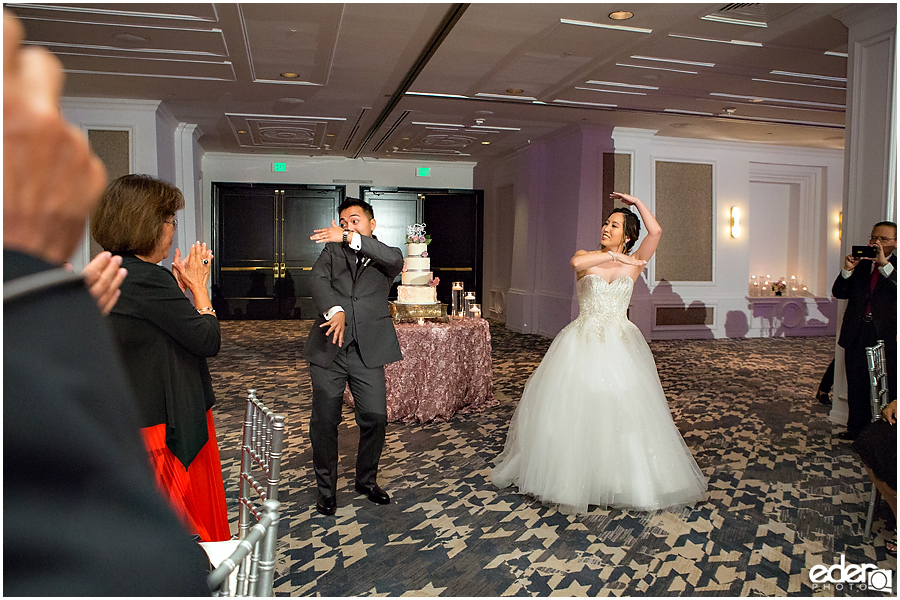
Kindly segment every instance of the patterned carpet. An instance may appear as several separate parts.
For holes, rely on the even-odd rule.
[[[280,596],[785,596],[871,596],[879,593],[857,589],[814,589],[808,577],[811,566],[838,564],[842,553],[851,564],[873,563],[896,572],[896,559],[885,555],[883,531],[894,522],[884,502],[876,518],[874,543],[861,539],[870,484],[848,444],[835,437],[843,428],[828,423],[826,408],[813,400],[816,387],[833,353],[833,338],[785,338],[651,342],[651,346],[676,424],[710,483],[705,501],[690,509],[645,513],[595,508],[589,515],[567,516],[517,494],[514,487],[498,491],[487,479],[492,462],[502,449],[508,423],[525,383],[551,342],[548,338],[513,333],[492,322],[494,394],[501,404],[482,413],[460,415],[445,423],[390,424],[378,481],[392,496],[391,505],[377,506],[351,490],[358,433],[349,408],[340,430],[341,476],[336,517],[317,514],[308,433],[311,387],[301,353],[310,321],[223,321],[223,350],[210,363],[218,400],[215,413],[232,525],[235,530],[240,428],[247,388],[254,387],[263,403],[288,416],[280,498],[283,504],[274,591]]]

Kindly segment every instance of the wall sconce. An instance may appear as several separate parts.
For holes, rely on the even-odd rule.
[[[741,235],[740,218],[740,211],[738,207],[731,207],[731,223],[730,232],[732,238],[737,238]]]
[[[839,241],[842,241],[842,216],[843,218],[842,211],[839,214],[838,225],[838,229]]]

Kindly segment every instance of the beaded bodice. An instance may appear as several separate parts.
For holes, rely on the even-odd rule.
[[[598,320],[603,324],[608,324],[627,319],[627,312],[633,289],[633,280],[627,276],[620,276],[608,283],[602,276],[595,274],[588,274],[576,282],[576,288],[580,312],[577,320]]]

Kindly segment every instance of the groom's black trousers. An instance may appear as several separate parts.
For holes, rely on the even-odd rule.
[[[338,457],[338,427],[342,419],[343,393],[348,382],[354,400],[356,421],[359,427],[360,435],[356,466],[356,481],[361,485],[367,487],[376,483],[378,465],[384,444],[387,420],[386,401],[386,386],[383,366],[372,368],[366,367],[361,358],[358,347],[355,341],[340,349],[330,367],[322,367],[309,363],[313,391],[312,410],[310,424],[310,436],[313,452],[313,461],[319,494],[331,496],[336,493]]]

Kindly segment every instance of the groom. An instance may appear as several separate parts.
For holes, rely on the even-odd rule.
[[[384,443],[387,419],[384,365],[403,359],[389,310],[388,296],[393,280],[402,271],[403,261],[401,250],[381,243],[372,234],[376,225],[372,205],[355,198],[347,198],[338,208],[340,225],[315,230],[310,239],[326,245],[312,269],[311,290],[318,314],[308,336],[303,356],[308,360],[313,389],[310,434],[318,493],[316,508],[319,513],[329,515],[335,514],[338,453],[338,426],[341,421],[344,388],[348,381],[355,403],[355,417],[360,430],[356,467],[355,490],[376,504],[389,504],[390,498],[376,483],[378,464]]]

